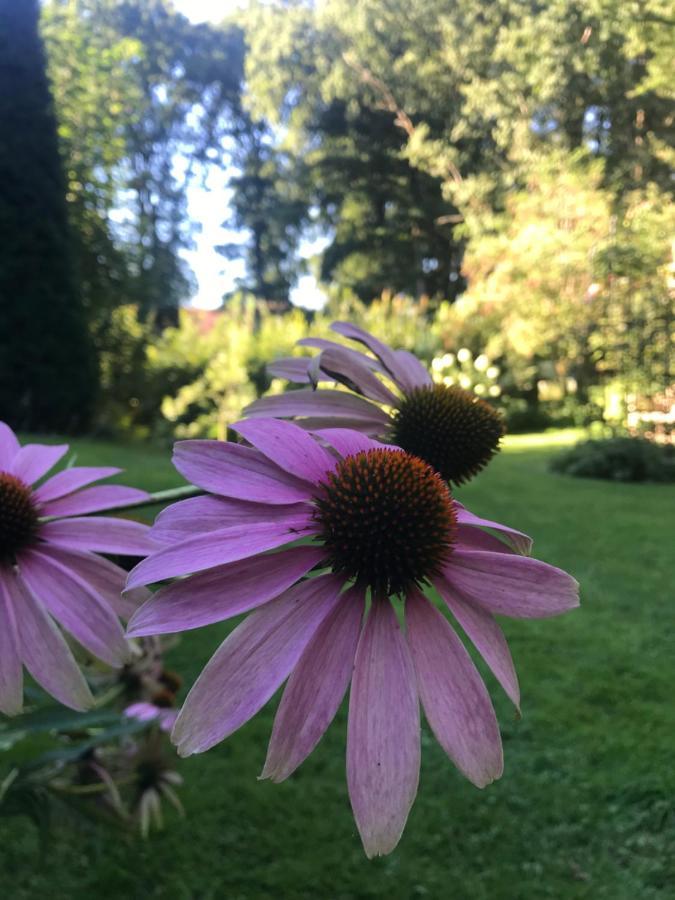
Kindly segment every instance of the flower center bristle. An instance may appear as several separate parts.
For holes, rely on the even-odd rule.
[[[437,574],[451,552],[456,522],[452,498],[448,487],[431,467],[421,460],[403,452],[373,449],[345,457],[328,476],[316,501],[316,518],[322,540],[330,555],[330,564],[335,572],[369,587],[376,596],[399,594]]]
[[[394,414],[390,438],[393,443],[427,462],[446,480],[455,484],[462,484],[484,468],[499,448],[499,442],[505,430],[501,415],[489,404],[469,392],[455,386],[435,385],[416,389],[407,394]]]
[[[0,472],[0,563],[13,562],[17,552],[32,542],[35,538],[38,526],[38,515],[32,497],[32,493],[29,487],[16,477],[4,472]]]

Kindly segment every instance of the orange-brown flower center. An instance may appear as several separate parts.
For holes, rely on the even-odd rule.
[[[0,563],[13,562],[17,553],[35,539],[38,526],[38,516],[30,488],[18,478],[5,472],[0,472]]]
[[[426,461],[449,482],[460,484],[468,480],[485,467],[497,450],[505,429],[502,417],[493,407],[470,392],[454,386],[441,385],[413,389],[401,402],[394,414],[390,437],[391,442]]]
[[[321,539],[329,553],[333,570],[370,588],[376,595],[401,593],[437,574],[451,552],[456,526],[456,517],[450,491],[439,475],[422,460],[403,452],[373,449],[344,458],[327,477],[316,500],[316,517]]]

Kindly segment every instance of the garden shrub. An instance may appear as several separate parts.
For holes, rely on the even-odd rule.
[[[616,437],[602,440],[588,440],[557,456],[551,463],[551,470],[579,477],[595,478],[625,482],[668,482],[675,481],[675,453],[672,445],[658,445],[642,438],[624,437]]]

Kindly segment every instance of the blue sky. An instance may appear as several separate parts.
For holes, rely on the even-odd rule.
[[[195,275],[198,285],[197,294],[191,299],[191,305],[206,309],[212,309],[220,306],[223,294],[234,287],[236,279],[244,274],[243,262],[227,260],[215,251],[214,246],[237,240],[237,233],[222,227],[222,222],[227,216],[228,195],[227,184],[228,173],[214,166],[208,175],[206,188],[195,184],[188,191],[188,209],[191,219],[199,224],[200,231],[194,237],[196,248],[182,253]],[[194,22],[212,21],[217,23],[234,10],[244,4],[239,0],[174,0],[176,8]],[[325,298],[312,276],[302,276],[291,296],[292,301],[299,305],[315,308],[322,306]],[[308,245],[306,252],[311,252]]]

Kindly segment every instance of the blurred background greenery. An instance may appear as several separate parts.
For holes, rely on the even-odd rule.
[[[245,402],[269,386],[263,367],[309,331],[322,334],[333,317],[351,318],[428,362],[464,351],[500,370],[492,393],[514,431],[597,422],[663,436],[672,425],[673,257],[675,215],[671,204],[673,151],[672,6],[668,0],[554,0],[543,5],[509,0],[284,2],[213,6],[210,21],[193,22],[189,4],[142,0],[0,0],[0,46],[8,64],[3,68],[0,227],[0,414],[17,427],[168,438],[174,434],[220,435]],[[207,297],[213,311],[201,313],[186,305],[197,289],[187,261],[196,240],[209,256],[221,255],[231,289]],[[228,241],[205,247],[191,199],[215,179]],[[294,307],[309,279],[324,308],[301,311]]]

